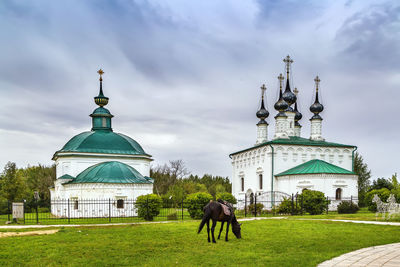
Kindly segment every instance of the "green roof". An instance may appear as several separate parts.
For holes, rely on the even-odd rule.
[[[230,156],[256,148],[261,147],[267,145],[279,144],[284,145],[298,145],[311,146],[332,147],[344,147],[353,148],[356,146],[336,143],[323,141],[316,141],[305,138],[292,136],[287,139],[278,139],[265,142],[246,149],[232,153]]]
[[[145,184],[149,184],[153,183],[153,179],[144,176],[140,174],[137,170],[130,166],[121,162],[115,161],[110,161],[97,164],[90,167],[81,172],[75,179],[68,183],[72,184],[77,183],[119,183],[130,184],[134,183]]]
[[[95,131],[89,131],[81,133],[75,136],[68,141],[61,150],[57,151],[53,157],[53,158],[60,152],[81,152],[94,153],[117,154],[138,155],[142,155],[151,156],[144,152],[143,148],[134,140],[128,136],[110,131],[104,131],[99,130]]]
[[[72,176],[67,174],[65,174],[61,176],[57,179],[74,179],[76,178]]]
[[[276,176],[296,175],[303,174],[318,174],[322,173],[331,174],[345,174],[354,175],[355,173],[351,171],[345,169],[322,160],[320,160],[314,159],[316,160],[311,160],[292,168],[280,173],[275,175]]]
[[[111,115],[110,111],[107,109],[102,107],[98,107],[100,108],[97,108],[94,110],[92,114],[109,114]]]

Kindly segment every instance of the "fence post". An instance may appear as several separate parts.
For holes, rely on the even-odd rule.
[[[326,214],[328,214],[329,206],[329,197],[328,196],[326,197],[327,203],[326,210]]]
[[[352,194],[351,197],[351,205],[353,201],[352,200]]]
[[[182,222],[184,219],[184,200],[182,197],[181,207],[181,211],[182,215],[181,214],[182,218]]]
[[[109,204],[108,202],[109,206],[109,222],[111,222],[111,200],[109,197]]]
[[[39,223],[38,212],[38,201],[39,200],[35,199],[36,209],[36,219],[37,225]]]
[[[68,223],[70,223],[70,201],[69,197],[67,201],[68,205]]]
[[[257,216],[257,196],[255,193],[254,198],[254,212],[256,218]]]
[[[291,201],[292,199],[291,204],[291,214],[293,217],[294,213],[294,196],[292,192],[292,194]]]
[[[11,201],[7,200],[8,215],[8,221],[10,221],[10,217],[11,211],[10,206],[10,202]]]
[[[244,214],[246,218],[247,215],[247,195],[245,195],[245,205]]]
[[[23,214],[24,216],[23,215],[24,225],[25,223],[25,200],[23,200]]]

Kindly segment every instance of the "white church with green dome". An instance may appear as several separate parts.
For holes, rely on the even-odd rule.
[[[123,204],[125,200],[135,200],[138,196],[153,193],[153,179],[149,178],[151,158],[136,141],[126,135],[113,132],[111,121],[113,116],[104,106],[108,104],[108,98],[103,95],[102,80],[103,71],[99,69],[100,79],[100,91],[98,96],[93,99],[98,106],[90,116],[92,120],[92,130],[81,133],[72,138],[59,150],[54,153],[53,160],[55,161],[57,178],[54,185],[50,190],[52,202],[68,200],[73,204],[73,210],[70,209],[69,217],[88,217],[87,210],[80,210],[79,202],[90,199],[106,199],[115,202],[112,213],[116,216],[122,216],[126,213],[132,214],[133,206]],[[57,216],[66,216],[67,209],[61,205],[54,205],[51,212]],[[109,217],[108,211],[98,210],[91,210],[90,216],[101,217]]]
[[[296,87],[292,93],[290,84],[291,80],[290,75],[291,65],[293,61],[288,55],[284,60],[286,67],[286,82],[285,89],[283,93],[283,75],[279,74],[279,98],[274,107],[277,111],[275,118],[275,131],[273,137],[269,140],[268,133],[268,124],[266,120],[269,115],[264,102],[265,86],[261,86],[262,94],[260,108],[256,114],[259,120],[257,124],[257,137],[255,145],[230,154],[232,166],[232,192],[238,200],[248,199],[251,203],[256,196],[258,201],[265,201],[273,206],[279,200],[301,192],[306,189],[322,191],[331,201],[330,209],[335,209],[338,203],[345,199],[357,201],[358,192],[357,175],[353,172],[354,154],[356,146],[325,141],[322,135],[322,118],[319,114],[325,109],[319,101],[319,86],[320,80],[317,75],[315,79],[315,102],[309,107],[312,114],[310,119],[311,133],[305,138],[301,136],[301,126],[300,122],[302,115],[298,109],[298,92]]]

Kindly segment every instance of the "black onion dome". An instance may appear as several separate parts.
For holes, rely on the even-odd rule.
[[[261,106],[259,110],[257,111],[256,115],[259,119],[264,120],[269,116],[269,114],[268,109],[267,111],[264,105],[264,101],[262,98]]]
[[[319,103],[318,95],[318,91],[317,90],[316,95],[315,101],[310,107],[310,111],[315,114],[314,115],[312,118],[313,119],[322,119],[319,115],[319,113],[323,111],[324,109],[323,105]]]
[[[289,106],[287,102],[284,99],[283,101],[282,90],[280,90],[279,99],[275,104],[274,107],[279,113],[278,112],[277,116],[286,116],[284,112]]]
[[[293,110],[290,106],[295,103],[297,98],[295,94],[291,91],[290,86],[289,80],[287,79],[285,91],[283,94],[283,98],[287,103],[289,107],[290,110],[288,111],[293,111]]]
[[[297,102],[296,101],[294,109],[295,115],[295,122],[298,122],[300,119],[301,121],[302,115],[298,110],[297,106]]]

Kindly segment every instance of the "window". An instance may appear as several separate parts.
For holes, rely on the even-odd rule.
[[[71,197],[71,201],[73,204],[74,210],[78,210],[79,206],[78,198],[77,197],[73,197],[72,199]]]
[[[122,199],[118,199],[117,202],[117,208],[122,209],[124,208],[124,200]]]
[[[342,189],[340,188],[339,187],[336,191],[336,200],[341,200],[342,196]]]
[[[102,127],[107,127],[107,123],[106,118],[102,118]]]
[[[261,191],[263,188],[263,175],[261,174],[259,174],[259,187]]]
[[[241,191],[244,191],[244,179],[242,176],[241,181]]]

